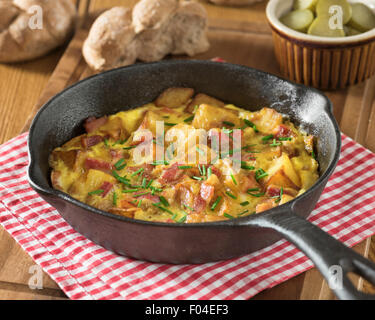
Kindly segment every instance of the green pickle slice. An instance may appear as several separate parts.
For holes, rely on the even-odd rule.
[[[326,37],[345,37],[345,33],[344,29],[331,29],[329,26],[329,17],[325,16],[318,16],[313,22],[310,26],[307,33],[311,35]]]
[[[288,27],[297,31],[304,32],[306,32],[312,22],[314,18],[313,12],[307,9],[302,9],[304,10],[295,10],[288,13],[281,18],[280,21]]]
[[[362,33],[362,32],[348,25],[346,25],[345,24],[344,29],[346,36],[352,36],[357,35]]]
[[[352,6],[346,1],[348,0],[319,0],[316,6],[316,12],[318,17],[321,16],[325,16],[329,17],[331,14],[329,9],[333,6],[341,6],[341,7],[343,11],[343,24],[345,24],[349,22],[352,16]]]
[[[352,4],[352,9],[353,13],[350,22],[349,20],[349,25],[353,28],[358,30],[362,32],[365,32],[375,28],[375,15],[371,10],[370,8],[365,5],[361,3],[354,3],[356,4]]]
[[[301,10],[308,9],[314,12],[315,10],[316,5],[318,1],[319,0],[295,0],[293,5],[293,9],[296,10]]]

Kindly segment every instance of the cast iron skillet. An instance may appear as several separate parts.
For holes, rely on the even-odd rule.
[[[301,249],[314,263],[327,280],[332,276],[332,266],[340,266],[343,272],[343,286],[333,290],[340,299],[370,299],[375,297],[358,292],[347,277],[347,272],[355,272],[375,284],[375,265],[339,242],[306,220],[319,198],[339,159],[341,143],[339,128],[333,116],[331,103],[325,96],[317,91],[244,66],[204,61],[167,61],[157,63],[141,64],[109,71],[84,80],[63,91],[48,102],[35,117],[29,133],[29,181],[31,186],[48,202],[57,209],[64,219],[79,232],[100,245],[119,254],[148,261],[179,264],[198,263],[228,259],[256,251],[269,245],[284,237]],[[303,195],[290,202],[263,213],[228,221],[190,224],[171,224],[140,221],[111,214],[82,203],[50,186],[48,156],[53,149],[83,132],[82,122],[90,116],[98,117],[136,107],[154,100],[164,89],[179,86],[191,87],[196,90],[248,109],[255,110],[265,106],[269,106],[286,115],[310,133],[318,137],[317,149],[320,166],[320,180]]]

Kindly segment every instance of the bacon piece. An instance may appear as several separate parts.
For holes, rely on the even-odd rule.
[[[215,189],[214,186],[211,185],[204,182],[203,182],[201,186],[200,193],[200,197],[208,203],[212,200],[214,193]]]
[[[159,196],[157,196],[150,194],[144,194],[146,195],[142,195],[136,198],[139,199],[146,199],[151,201],[155,203],[160,202],[160,200]],[[135,196],[144,192],[137,192],[139,193],[134,193],[134,197]]]
[[[194,206],[193,205],[194,212],[199,213],[203,211],[206,207],[207,203],[206,200],[203,199],[200,194],[198,194],[195,199]]]
[[[219,178],[220,178],[222,174],[221,175],[221,171],[217,168],[215,166],[211,165],[210,168],[211,168],[211,172],[214,174]]]
[[[103,197],[105,197],[109,192],[112,189],[113,185],[113,184],[109,182],[104,182],[100,188],[101,190],[102,188],[103,192],[101,195]]]
[[[86,169],[94,169],[106,172],[107,173],[111,171],[112,169],[112,164],[103,160],[91,158],[86,158],[85,161],[85,165]]]
[[[89,133],[93,132],[103,125],[107,123],[108,119],[105,115],[104,117],[98,118],[98,119],[94,117],[90,117],[85,121],[84,125],[83,125],[87,133]]]
[[[160,178],[161,182],[164,183],[176,183],[184,174],[184,170],[181,170],[178,168],[179,164],[177,163],[175,163],[165,170]]]
[[[128,170],[135,172],[142,168],[144,169],[143,174],[143,176],[147,178],[151,178],[153,177],[152,173],[154,169],[154,166],[150,164],[143,164],[139,166],[134,166],[128,167]]]
[[[278,126],[277,131],[275,135],[276,138],[283,137],[289,137],[292,133],[291,129],[290,129],[286,126],[282,124]]]
[[[242,192],[247,192],[248,189],[259,188],[260,188],[260,186],[258,182],[256,181],[254,172],[251,172],[247,175],[242,177],[241,181],[240,182],[240,187]]]
[[[89,148],[103,141],[103,137],[99,135],[94,135],[92,136],[82,136],[81,142],[83,147],[85,148]]]

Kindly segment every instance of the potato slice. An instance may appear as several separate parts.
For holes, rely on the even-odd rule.
[[[353,13],[350,22],[349,20],[349,25],[353,28],[363,32],[365,32],[374,28],[375,28],[375,14],[365,5],[361,3],[356,3],[352,5],[352,7]]]
[[[198,106],[202,104],[206,104],[218,107],[224,107],[225,105],[225,103],[217,99],[202,93],[198,93],[193,99],[186,109],[187,112],[193,113],[196,105],[197,106]]]
[[[294,168],[292,163],[287,155],[284,152],[281,157],[275,160],[273,165],[268,169],[268,178],[266,181],[266,186],[275,185],[286,188],[291,188],[298,189],[301,187],[301,183],[300,178]]]
[[[348,2],[347,0],[319,0],[316,6],[316,12],[318,17],[323,16],[328,17],[328,20],[331,15],[330,8],[333,6],[341,6],[341,7],[343,11],[343,24],[344,24],[348,23],[352,16],[352,7]]]
[[[276,129],[283,123],[282,115],[275,110],[270,108],[265,107],[259,111],[251,113],[252,112],[243,113],[244,119],[250,120],[255,124],[257,129],[262,133],[267,134],[273,134]]]
[[[343,29],[331,29],[329,26],[329,19],[331,19],[327,16],[318,16],[313,22],[310,26],[307,33],[311,35],[326,37],[345,37],[345,33]]]
[[[288,27],[294,30],[302,32],[306,32],[309,27],[313,21],[314,17],[313,12],[307,9],[302,9],[304,10],[295,10],[288,13],[281,18],[280,21]]]
[[[194,94],[194,89],[190,88],[185,88],[179,87],[181,88],[169,88],[162,92],[155,102],[155,105],[159,107],[177,108],[182,106],[189,102],[189,101],[192,97]]]
[[[314,11],[318,0],[295,0],[294,2],[293,9],[296,10],[301,10],[308,9],[312,11]]]
[[[201,104],[197,110],[192,124],[196,129],[201,128],[207,130],[214,128],[221,128],[224,126],[228,126],[223,122],[229,122],[233,123],[235,127],[240,127],[240,120],[236,111],[218,107],[206,104]]]

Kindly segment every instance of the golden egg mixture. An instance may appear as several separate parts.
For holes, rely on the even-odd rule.
[[[201,93],[194,95],[194,90],[189,88],[168,88],[153,102],[135,109],[100,118],[88,118],[83,125],[87,133],[74,138],[52,152],[50,158],[52,187],[67,193],[76,199],[94,207],[119,215],[142,220],[176,223],[188,223],[226,220],[261,212],[290,201],[311,187],[318,179],[318,165],[314,152],[314,137],[303,132],[287,119],[273,109],[265,108],[255,112],[250,112]],[[164,123],[162,140],[158,134],[157,123]],[[234,135],[241,137],[239,148],[234,141]],[[135,155],[140,153],[140,147],[151,152],[142,151],[141,161]],[[160,148],[165,157],[161,159],[156,157]],[[139,139],[139,134],[147,130],[148,134]],[[177,134],[179,139],[166,139]],[[240,153],[240,161],[233,156]],[[206,139],[207,143],[203,143],[199,138]],[[187,152],[179,154],[179,149]]]

